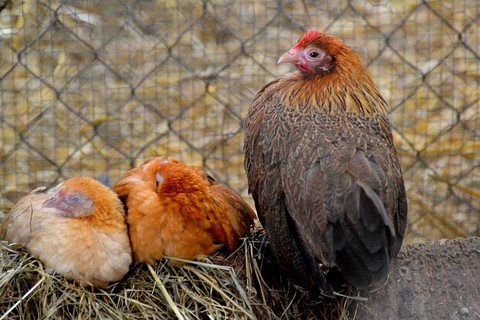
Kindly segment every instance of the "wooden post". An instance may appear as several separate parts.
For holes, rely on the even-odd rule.
[[[389,275],[389,280],[382,288],[375,292],[365,294],[368,299],[368,302],[360,302],[352,304],[349,315],[356,314],[355,319],[422,319],[480,319],[480,238],[470,238],[433,241],[406,246],[401,251]]]

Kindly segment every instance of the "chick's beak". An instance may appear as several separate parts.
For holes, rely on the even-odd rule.
[[[42,204],[42,208],[55,208],[60,210],[64,210],[65,208],[65,206],[62,195],[57,193],[53,194],[52,197],[47,200]]]
[[[279,64],[282,63],[289,63],[296,64],[300,62],[301,60],[299,54],[299,50],[293,48],[286,52],[279,58],[279,59],[277,63]]]
[[[43,203],[42,208],[56,208],[58,206],[57,202],[53,196],[52,198],[51,198],[47,200]]]

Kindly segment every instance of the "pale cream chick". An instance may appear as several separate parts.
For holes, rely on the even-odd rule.
[[[43,262],[47,272],[62,275],[83,285],[91,285],[99,287],[106,286],[109,282],[118,281],[126,274],[132,261],[130,244],[128,236],[124,210],[122,204],[114,192],[94,179],[81,177],[67,180],[45,194],[42,189],[37,189],[20,200],[11,210],[1,229],[2,235],[11,243],[18,243],[26,246],[29,251]]]

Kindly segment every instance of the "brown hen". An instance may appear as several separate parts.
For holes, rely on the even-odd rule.
[[[151,264],[165,256],[190,260],[212,254],[224,246],[230,251],[238,247],[240,238],[249,234],[256,214],[241,197],[223,185],[218,184],[198,167],[188,166],[172,158],[157,157],[146,160],[138,167],[127,172],[120,181],[115,184],[114,189],[125,204],[134,260]]]
[[[387,115],[387,106],[357,54],[336,37],[312,30],[306,33],[290,50],[281,56],[278,62],[294,64],[298,70],[272,81],[259,91],[249,109],[245,124],[244,152],[249,189],[254,199],[260,221],[265,229],[278,265],[293,281],[309,289],[331,293],[332,289],[325,275],[326,269],[336,269],[349,284],[364,289],[377,279],[385,279],[389,265],[400,249],[406,227],[407,203],[402,174]]]
[[[11,210],[1,228],[2,235],[11,243],[18,243],[24,245],[32,254],[40,259],[45,265],[47,272],[62,275],[77,282],[82,285],[91,285],[99,287],[106,286],[109,282],[118,281],[126,274],[132,261],[131,252],[124,212],[122,204],[115,193],[94,179],[80,177],[67,180],[45,193],[43,188],[39,188],[22,198]]]

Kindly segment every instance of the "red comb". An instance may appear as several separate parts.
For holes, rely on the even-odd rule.
[[[297,43],[294,47],[294,48],[303,47],[309,42],[313,39],[318,37],[322,34],[319,31],[315,30],[308,30]]]

